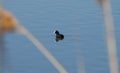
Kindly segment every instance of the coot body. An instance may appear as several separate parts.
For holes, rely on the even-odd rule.
[[[59,33],[59,31],[57,30],[55,31],[56,37],[55,41],[58,42],[59,40],[63,40],[64,39],[64,35]]]

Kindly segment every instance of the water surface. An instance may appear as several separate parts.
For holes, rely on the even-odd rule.
[[[104,30],[103,21],[101,14],[101,11],[98,4],[93,0],[9,0],[4,0],[4,8],[5,8],[15,15],[15,16],[23,26],[24,26],[49,50],[62,65],[69,73],[77,73],[78,68],[77,65],[77,56],[79,56],[78,51],[79,51],[83,54],[79,54],[83,57],[84,64],[85,66],[86,73],[109,73],[109,68],[108,61],[107,52],[104,34],[105,34]],[[12,73],[58,73],[58,72],[52,65],[37,49],[26,37],[21,35],[15,34],[7,34],[5,39],[6,45],[5,43],[6,49],[6,56],[5,60],[4,73],[8,73],[6,72],[8,71]],[[120,14],[120,10],[119,5],[120,1],[118,0],[112,0],[111,2],[112,4],[113,14],[115,25],[115,32],[117,43],[117,49],[118,47],[119,48],[120,39],[119,35],[120,31],[120,24],[119,26],[120,20],[119,22]],[[64,40],[57,43],[53,41],[55,37],[52,31],[56,30],[57,29],[66,36]],[[118,56],[119,61],[120,63],[119,52],[120,50],[118,49]],[[83,61],[78,61],[81,62]]]

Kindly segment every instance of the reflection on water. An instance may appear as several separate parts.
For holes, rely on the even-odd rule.
[[[4,72],[3,71],[4,58],[4,50],[5,50],[3,37],[4,36],[0,35],[0,73]]]

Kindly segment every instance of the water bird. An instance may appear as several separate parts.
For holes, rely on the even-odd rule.
[[[64,35],[59,33],[59,31],[57,30],[54,32],[56,36],[55,41],[58,42],[59,40],[63,40],[64,39]]]

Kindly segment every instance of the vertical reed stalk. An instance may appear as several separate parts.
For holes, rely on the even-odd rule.
[[[101,6],[103,14],[104,22],[105,31],[106,39],[107,46],[108,50],[107,48],[109,60],[110,69],[110,73],[119,73],[118,66],[117,54],[116,49],[116,42],[114,34],[114,25],[112,15],[110,4],[110,1],[108,0],[99,0],[99,2]]]

